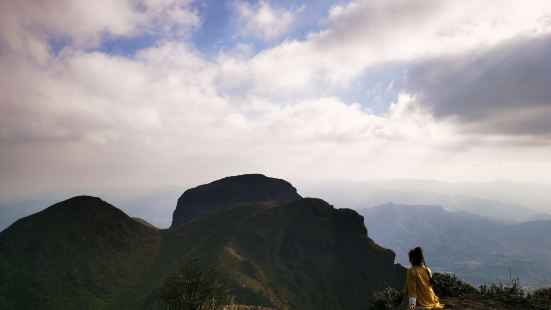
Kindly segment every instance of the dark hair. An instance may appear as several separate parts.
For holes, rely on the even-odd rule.
[[[409,258],[413,266],[418,266],[422,264],[423,261],[424,263],[423,251],[421,247],[417,247],[409,251],[408,256],[409,254]]]

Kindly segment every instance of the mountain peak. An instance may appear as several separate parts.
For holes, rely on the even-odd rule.
[[[15,261],[22,260],[22,257],[40,261],[50,259],[67,251],[72,251],[76,249],[83,251],[95,248],[106,248],[113,247],[116,242],[124,243],[129,240],[140,239],[144,235],[148,236],[153,234],[155,230],[133,220],[122,211],[99,198],[90,196],[76,196],[55,204],[37,213],[18,220],[5,230],[0,233],[0,247],[5,258]],[[27,244],[28,248],[22,247],[21,244]]]
[[[227,177],[214,181],[210,183],[186,190],[178,200],[177,207],[173,214],[173,220],[172,227],[189,221],[195,218],[206,216],[217,212],[225,208],[241,204],[259,203],[268,202],[281,202],[292,201],[301,198],[296,189],[288,182],[284,180],[270,177],[260,174],[246,174]]]

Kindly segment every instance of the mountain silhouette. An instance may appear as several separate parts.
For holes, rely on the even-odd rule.
[[[186,190],[179,199],[173,215],[172,227],[186,222],[195,218],[209,215],[225,208],[244,203],[279,202],[290,201],[301,198],[296,189],[288,182],[280,179],[272,178],[259,174],[247,174],[228,177],[210,183]]]
[[[156,294],[163,281],[177,270],[181,259],[193,255],[206,264],[217,264],[230,275],[228,286],[238,303],[268,306],[279,309],[365,309],[372,292],[388,286],[402,287],[406,269],[394,262],[395,255],[392,251],[379,246],[369,238],[361,216],[349,209],[337,209],[320,199],[300,197],[288,182],[257,175],[222,179],[217,185],[200,187],[209,211],[162,231],[131,218],[113,206],[98,198],[82,196],[69,199],[16,222],[0,234],[0,309],[62,308],[67,309],[163,309]],[[257,181],[252,188],[267,189],[264,193],[247,198],[244,184],[253,179]],[[229,188],[238,188],[236,199],[227,193]],[[200,196],[192,196],[196,205],[200,205]]]
[[[148,227],[132,219],[118,209],[98,198],[86,196],[78,196],[56,204],[42,211],[19,220],[0,233],[0,309],[77,308],[80,300],[86,300],[89,307],[101,307],[105,300],[127,283],[135,280],[139,270],[145,268],[149,260],[148,253],[153,252],[160,240],[157,230]]]

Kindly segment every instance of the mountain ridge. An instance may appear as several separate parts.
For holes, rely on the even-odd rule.
[[[230,273],[232,292],[239,302],[285,309],[317,309],[329,306],[333,309],[362,309],[367,304],[371,292],[389,286],[400,287],[405,279],[405,268],[394,263],[395,256],[392,251],[379,246],[369,238],[362,217],[353,210],[335,208],[323,200],[314,198],[300,198],[287,201],[267,201],[227,205],[207,215],[197,217],[169,229],[155,229],[137,221],[99,198],[79,196],[58,203],[38,213],[18,221],[0,234],[0,308],[83,308],[118,309],[122,308],[163,309],[155,294],[163,280],[177,270],[180,259],[187,256],[197,257],[207,264],[217,264]],[[44,249],[50,250],[49,256],[41,254]],[[39,263],[28,263],[37,257]],[[47,269],[43,266],[55,266]]]

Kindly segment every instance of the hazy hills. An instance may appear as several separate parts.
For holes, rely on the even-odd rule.
[[[392,202],[398,204],[421,205],[439,205],[450,211],[464,211],[499,220],[505,223],[516,223],[546,218],[551,220],[551,184],[529,184],[500,181],[485,183],[453,183],[425,180],[374,180],[372,181],[321,181],[299,182],[300,194],[307,197],[318,197],[341,208],[362,209]],[[164,186],[166,187],[128,189],[106,188],[76,189],[51,193],[30,195],[23,197],[0,200],[0,230],[4,229],[16,220],[41,210],[45,207],[61,200],[84,193],[94,196],[101,197],[115,205],[126,213],[146,220],[159,228],[169,228],[176,201],[182,194],[182,186]]]
[[[482,216],[499,220],[503,222],[520,222],[532,220],[534,216],[540,216],[544,214],[551,217],[551,184],[542,184],[518,183],[506,181],[499,181],[482,183],[469,182],[453,183],[430,180],[382,180],[360,181],[339,181],[306,182],[300,186],[302,195],[314,195],[341,207],[356,209],[368,208],[388,203],[415,205],[438,205],[449,211],[465,211]]]
[[[547,237],[551,235],[551,221],[535,221],[516,224],[505,224],[464,212],[449,212],[440,207],[432,206],[413,206],[388,204],[370,209],[359,210],[359,213],[363,215],[371,237],[380,244],[396,251],[398,262],[407,263],[407,251],[415,245],[423,246],[427,254],[427,262],[436,270],[456,273],[460,277],[477,284],[500,281],[509,282],[509,268],[514,277],[519,277],[526,286],[542,286],[551,284],[551,240]]]
[[[156,291],[164,279],[175,271],[181,258],[187,255],[193,255],[208,263],[218,263],[232,276],[230,285],[239,302],[258,305],[268,305],[283,309],[364,309],[371,292],[389,285],[402,287],[406,269],[394,263],[394,253],[377,245],[369,238],[361,216],[354,211],[346,209],[336,209],[322,200],[309,198],[279,201],[275,200],[236,204],[209,214],[202,214],[170,229],[158,230],[131,218],[115,207],[97,198],[80,196],[59,203],[31,216],[21,219],[0,233],[0,309],[52,308],[79,309],[161,308],[155,297]],[[231,193],[219,194],[220,202],[232,200]],[[234,182],[238,191],[243,189],[242,182]],[[206,197],[210,197],[207,185]]]

